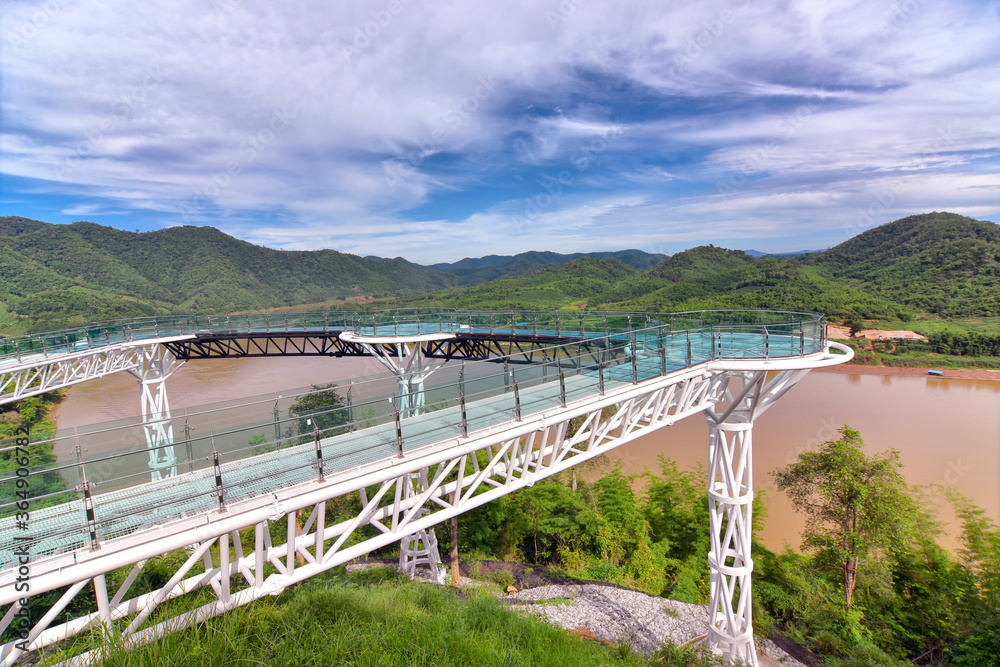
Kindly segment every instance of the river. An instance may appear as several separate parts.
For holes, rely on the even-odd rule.
[[[793,461],[799,452],[838,437],[837,429],[845,423],[860,431],[871,453],[894,447],[901,452],[906,478],[912,484],[948,484],[975,500],[994,521],[1000,521],[1000,382],[917,377],[864,375],[813,371],[757,421],[754,431],[755,490],[767,490],[768,522],[759,537],[769,548],[797,547],[804,520],[775,488],[769,471]],[[186,363],[167,382],[172,410],[237,399],[384,372],[384,368],[371,358],[284,357],[231,360],[215,359]],[[60,430],[135,416],[139,414],[139,394],[136,380],[124,372],[73,387],[55,414]],[[648,467],[656,471],[658,454],[668,455],[684,467],[707,461],[708,429],[704,417],[694,416],[615,450],[610,456],[628,475]],[[950,523],[940,543],[951,548],[956,547],[954,518],[946,506],[939,508],[939,518]]]

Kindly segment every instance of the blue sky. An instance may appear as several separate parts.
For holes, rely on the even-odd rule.
[[[256,0],[154,0],[143,2],[66,0],[6,1],[0,9],[0,178],[0,213],[60,223],[84,220],[142,232],[179,224],[211,225],[247,241],[285,249],[332,248],[361,255],[400,256],[423,263],[532,250],[571,252],[635,248],[668,253],[703,243],[776,252],[832,246],[867,228],[915,213],[943,210],[1000,221],[1000,11],[995,3],[948,0],[857,2],[830,0],[663,2],[572,0],[419,3],[408,0],[278,3]]]

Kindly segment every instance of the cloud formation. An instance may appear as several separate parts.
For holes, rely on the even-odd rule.
[[[1000,205],[998,125],[1000,104],[1000,17],[993,4],[971,0],[901,0],[893,5],[839,0],[760,4],[742,0],[672,3],[553,0],[487,4],[453,0],[428,5],[406,0],[278,5],[260,0],[153,0],[143,3],[44,0],[5,3],[2,9],[0,172],[4,177],[3,212],[64,223],[83,216],[105,224],[146,229],[178,224],[210,224],[252,242],[285,248],[331,248],[360,254],[397,255],[428,263],[490,253],[545,249],[571,252],[631,246],[669,252],[701,242],[778,251],[836,244],[862,229],[913,213],[942,209],[996,221]]]

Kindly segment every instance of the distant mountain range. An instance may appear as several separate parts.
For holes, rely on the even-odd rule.
[[[780,253],[769,253],[752,249],[743,250],[747,254],[757,258],[768,256],[773,257],[786,257],[784,258],[794,257],[819,252],[823,252],[823,249],[815,250],[805,250]]]
[[[493,255],[426,267],[398,258],[359,257],[331,250],[277,251],[241,241],[210,227],[175,227],[147,233],[126,232],[87,222],[58,225],[17,217],[0,217],[0,333],[52,328],[86,320],[186,312],[227,312],[373,298],[395,305],[513,308],[593,307],[656,310],[720,307],[791,308],[822,311],[837,318],[907,318],[927,312],[946,317],[1000,316],[1000,226],[949,213],[933,213],[908,217],[865,232],[829,250],[768,255],[703,245],[668,257],[636,250],[569,254],[529,252],[511,256]]]

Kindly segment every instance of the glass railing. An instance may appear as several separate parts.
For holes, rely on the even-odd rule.
[[[493,333],[535,331],[565,331],[576,340],[538,348],[534,363],[515,358],[449,362],[433,374],[420,394],[401,394],[399,378],[388,374],[326,387],[328,406],[306,411],[307,389],[151,416],[61,431],[41,445],[50,445],[56,460],[0,474],[0,546],[0,553],[11,554],[20,485],[30,488],[32,554],[49,554],[90,545],[195,512],[208,510],[288,486],[402,454],[427,445],[603,393],[613,387],[641,382],[716,359],[763,359],[802,356],[824,351],[823,325],[821,316],[799,317],[756,311],[708,311],[660,315],[600,314],[573,315],[441,313],[428,322],[422,312],[419,325],[469,327],[458,331],[487,331],[492,317]],[[366,326],[417,325],[416,320],[352,318],[341,322],[363,331]],[[0,441],[0,459],[18,455],[15,441]],[[320,325],[318,318],[299,317],[298,326]],[[252,333],[255,320],[242,321]]]

